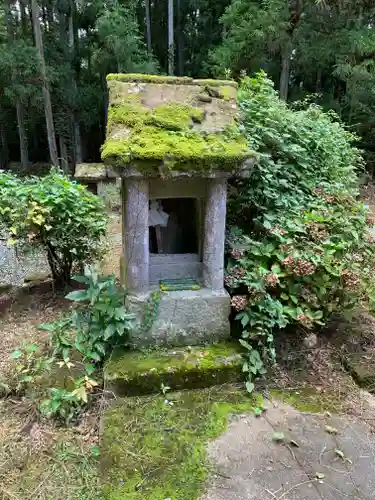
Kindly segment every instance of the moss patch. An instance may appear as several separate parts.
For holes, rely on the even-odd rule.
[[[371,352],[366,352],[362,353],[354,353],[346,355],[343,360],[344,366],[359,386],[367,389],[371,392],[375,392],[375,353]]]
[[[182,131],[190,128],[193,123],[201,123],[204,118],[204,111],[199,108],[184,104],[168,103],[160,105],[153,109],[146,108],[140,104],[128,103],[123,104],[110,108],[108,112],[108,127],[111,128],[116,125],[123,124],[132,127],[137,127],[137,130],[142,128],[142,125],[158,127],[170,131]]]
[[[237,126],[238,110],[236,106],[236,88],[230,82],[210,80],[199,81],[187,79],[190,85],[181,85],[179,79],[152,75],[109,75],[110,106],[108,114],[107,139],[102,148],[102,158],[104,162],[121,168],[130,164],[135,168],[147,174],[151,174],[163,167],[164,176],[170,170],[203,172],[215,169],[230,171],[242,166],[243,162],[255,154],[248,150],[248,143]],[[144,81],[144,86],[135,83]]]
[[[152,126],[144,126],[134,129],[128,137],[124,137],[120,140],[108,139],[102,149],[102,159],[118,165],[128,164],[134,160],[146,160],[156,162],[164,162],[172,168],[177,165],[179,170],[195,170],[202,170],[219,165],[222,170],[234,169],[238,163],[242,162],[249,157],[246,139],[239,135],[235,140],[228,140],[224,134],[208,134],[204,135],[192,132],[172,132]]]
[[[190,77],[178,77],[161,75],[139,74],[107,74],[107,81],[135,82],[161,84],[177,84],[196,85],[207,86],[205,85],[216,86],[228,85],[235,88],[238,86],[236,82],[232,80],[199,79],[194,79]]]
[[[102,456],[102,468],[104,485],[103,494],[104,498],[110,500],[164,500],[168,498],[175,500],[196,500],[201,492],[210,469],[206,455],[205,446],[207,441],[218,436],[226,430],[229,414],[249,412],[256,406],[260,406],[262,401],[248,395],[245,391],[232,386],[176,393],[167,393],[168,400],[174,404],[165,403],[163,396],[157,396],[138,398],[128,398],[107,411],[103,419]]]
[[[187,388],[206,387],[218,384],[243,380],[242,365],[243,365],[242,356],[237,344],[224,343],[203,347],[196,346],[191,348],[160,351],[138,352],[130,351],[117,353],[106,363],[104,376],[107,387],[118,395],[124,395],[145,394],[160,391],[161,383],[176,390]]]
[[[142,83],[169,84],[191,84],[193,81],[193,79],[189,77],[179,77],[159,75],[143,74],[107,74],[107,81],[112,81],[112,80],[124,82],[138,82]]]
[[[332,392],[325,392],[323,393],[319,392],[312,387],[302,387],[297,390],[271,390],[270,393],[273,399],[281,401],[290,405],[302,412],[313,413],[323,413],[327,411],[334,413],[341,413],[344,406],[343,400],[340,400],[340,394]]]

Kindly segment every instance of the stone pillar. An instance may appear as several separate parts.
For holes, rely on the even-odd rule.
[[[204,286],[213,290],[218,291],[223,289],[224,271],[224,256],[225,234],[226,205],[227,193],[227,179],[212,179],[208,181],[205,211],[204,238],[203,247],[203,270]]]
[[[148,224],[149,202],[149,184],[148,180],[140,179],[127,179],[122,181],[123,219],[124,271],[125,282],[128,289],[132,292],[142,293],[147,291],[149,287],[149,228]]]

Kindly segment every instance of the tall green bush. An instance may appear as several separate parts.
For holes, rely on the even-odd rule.
[[[232,304],[242,325],[242,344],[248,351],[248,359],[243,370],[249,373],[248,389],[252,391],[254,378],[265,373],[265,363],[276,358],[273,333],[290,325],[300,326],[308,331],[326,322],[332,313],[352,308],[360,302],[366,302],[373,289],[371,278],[374,262],[372,241],[367,224],[369,213],[357,197],[357,171],[363,165],[360,153],[353,145],[356,138],[342,127],[333,113],[325,113],[315,104],[301,110],[290,109],[278,96],[271,82],[264,73],[258,73],[255,78],[245,78],[239,92],[239,101],[243,114],[243,127],[248,139],[250,148],[258,152],[258,162],[249,179],[237,181],[231,186],[229,205],[229,219],[231,230],[228,239],[228,260],[225,281],[232,295]]]
[[[8,235],[8,244],[22,246],[39,246],[45,251],[54,281],[59,285],[63,285],[69,282],[72,272],[76,268],[82,269],[84,264],[92,262],[100,258],[104,250],[102,238],[105,234],[107,222],[105,210],[99,197],[92,194],[83,186],[65,176],[62,172],[52,169],[48,174],[42,177],[36,177],[20,178],[8,172],[0,172],[0,229]]]

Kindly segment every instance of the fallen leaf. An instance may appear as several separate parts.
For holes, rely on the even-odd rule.
[[[326,425],[325,428],[326,432],[330,434],[336,435],[338,432],[338,430],[336,428],[329,425]]]
[[[295,440],[291,440],[290,442],[290,446],[291,445],[295,447],[299,448],[299,443],[296,441]]]
[[[345,459],[345,455],[344,454],[341,450],[337,449],[334,450],[336,455],[344,460]]]
[[[272,436],[272,440],[276,442],[283,442],[285,439],[284,433],[280,432],[274,432]]]

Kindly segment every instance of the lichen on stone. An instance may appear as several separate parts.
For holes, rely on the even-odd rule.
[[[76,165],[75,174],[76,179],[102,179],[106,178],[106,166],[102,163],[81,163]]]

